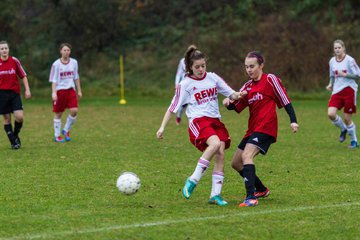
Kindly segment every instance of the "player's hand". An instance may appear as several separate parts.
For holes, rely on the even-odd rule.
[[[230,104],[234,102],[235,101],[233,101],[228,98],[224,98],[223,101],[223,105],[226,107],[228,107]]]
[[[163,137],[164,129],[162,128],[160,128],[157,132],[156,134],[158,139],[163,139]]]
[[[244,91],[240,92],[240,97],[244,97],[248,95],[248,93],[245,89]]]
[[[78,98],[82,98],[82,92],[80,91],[77,92]]]
[[[57,101],[57,93],[55,92],[56,93],[52,93],[52,99],[53,101]]]
[[[31,94],[30,90],[26,90],[25,93],[25,99],[30,99],[31,98]]]
[[[333,90],[333,87],[330,83],[327,87],[326,85],[326,90],[331,91]]]
[[[296,123],[291,123],[291,127],[293,131],[293,133],[296,133],[298,131],[299,127],[300,126]]]

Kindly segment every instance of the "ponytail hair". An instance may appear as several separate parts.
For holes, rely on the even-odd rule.
[[[199,50],[198,49],[195,45],[190,45],[185,53],[184,59],[185,57],[185,62],[186,70],[187,74],[192,75],[193,73],[193,71],[191,69],[192,66],[195,60],[204,59],[206,60],[206,55]]]
[[[262,52],[256,51],[252,51],[248,53],[246,57],[247,58],[256,58],[259,65],[264,64],[265,62],[265,60],[261,53]]]

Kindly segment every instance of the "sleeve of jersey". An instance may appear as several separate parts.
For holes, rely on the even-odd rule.
[[[178,84],[176,87],[175,94],[168,109],[168,111],[172,113],[176,113],[181,105],[182,105],[185,98],[185,88],[181,85],[183,84]]]
[[[351,62],[351,66],[350,66],[352,73],[358,77],[360,77],[360,69],[355,60],[354,60],[352,61]]]
[[[56,65],[54,64],[56,63],[52,64],[50,72],[49,81],[50,82],[55,83],[59,82],[57,81],[58,75],[58,71]]]
[[[335,77],[333,72],[332,69],[332,62],[330,59],[329,64],[329,75],[330,79],[331,77]]]
[[[268,77],[268,82],[272,85],[274,93],[275,93],[276,97],[276,101],[278,108],[281,108],[285,106],[290,103],[290,100],[282,84],[281,80],[274,75],[273,74],[269,74]]]
[[[22,66],[20,62],[17,58],[13,57],[14,60],[16,65],[16,72],[20,79],[22,79],[27,76],[25,71]]]
[[[77,60],[75,63],[77,64],[75,64],[74,73],[74,80],[75,80],[79,79],[78,66]]]
[[[221,77],[214,73],[210,74],[216,79],[218,88],[218,92],[225,96],[226,97],[228,97],[235,92]]]

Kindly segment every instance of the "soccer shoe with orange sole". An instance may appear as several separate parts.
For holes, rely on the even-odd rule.
[[[258,201],[255,197],[255,199],[245,199],[243,203],[239,204],[239,207],[252,207],[258,205]]]

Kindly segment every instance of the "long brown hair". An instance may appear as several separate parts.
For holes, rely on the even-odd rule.
[[[206,55],[199,50],[197,48],[195,45],[190,45],[185,53],[185,60],[186,72],[191,75],[193,74],[193,70],[192,72],[191,68],[195,60],[204,59],[206,60]]]

